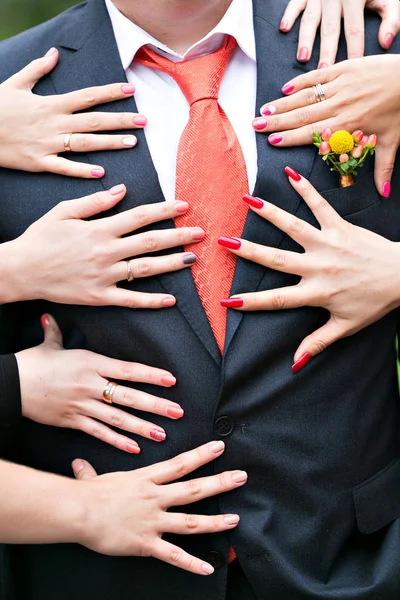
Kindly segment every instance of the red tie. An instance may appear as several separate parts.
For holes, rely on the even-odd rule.
[[[220,350],[223,354],[226,328],[226,310],[220,306],[220,299],[229,297],[236,263],[234,255],[218,246],[217,240],[220,235],[241,236],[248,209],[242,199],[248,192],[248,180],[245,162],[239,142],[231,124],[218,102],[220,85],[232,54],[237,45],[236,40],[230,36],[226,36],[223,46],[212,54],[178,63],[173,62],[142,46],[136,55],[135,61],[147,66],[167,73],[175,79],[190,105],[190,117],[179,143],[177,162],[176,198],[190,203],[190,209],[187,214],[176,218],[176,227],[203,227],[207,236],[201,243],[187,246],[184,250],[195,252],[197,259],[191,270],[201,300]]]

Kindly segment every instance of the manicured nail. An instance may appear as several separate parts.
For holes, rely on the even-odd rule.
[[[306,47],[302,47],[299,51],[298,56],[298,60],[302,62],[303,62],[307,61],[309,56],[309,52],[307,48]]]
[[[264,201],[259,198],[246,194],[243,198],[244,202],[245,202],[254,208],[259,209],[263,208],[264,206]]]
[[[389,50],[393,42],[394,38],[394,36],[390,33],[388,33],[385,37],[384,43],[384,47]]]
[[[149,435],[153,440],[160,441],[165,441],[166,437],[166,433],[164,431],[160,430],[151,430]]]
[[[238,524],[240,519],[239,515],[235,515],[231,514],[233,515],[225,515],[224,518],[225,523],[229,525],[236,525]]]
[[[277,111],[276,107],[272,105],[269,105],[262,108],[261,113],[266,116],[270,116],[275,114]]]
[[[168,386],[172,386],[176,384],[176,379],[173,375],[169,374],[167,374],[161,377],[161,383],[164,385]]]
[[[282,142],[283,138],[281,135],[277,135],[273,134],[274,135],[270,135],[268,138],[269,143],[273,145],[276,145]]]
[[[303,367],[305,367],[312,357],[312,355],[308,352],[307,352],[296,362],[293,364],[292,369],[292,373],[295,374],[300,371]]]
[[[282,92],[285,94],[289,94],[293,92],[295,88],[295,86],[293,85],[287,84],[282,87]]]
[[[128,147],[132,147],[136,146],[137,142],[137,138],[134,136],[128,136],[122,139],[123,146],[124,145]]]
[[[112,195],[118,195],[124,191],[125,190],[125,186],[122,184],[112,187],[109,191],[109,193]]]
[[[253,128],[258,131],[262,130],[266,128],[268,124],[268,122],[266,119],[262,118],[258,118],[254,120],[253,121]]]
[[[139,127],[143,127],[147,125],[147,118],[143,116],[136,116],[135,118],[134,116],[133,122],[135,125]]]
[[[211,565],[207,563],[203,563],[202,566],[202,570],[206,575],[210,575],[214,573],[214,569]]]
[[[57,52],[56,48],[53,47],[51,48],[46,52],[45,57],[48,57],[53,55]]]
[[[281,21],[280,26],[280,30],[282,31],[286,31],[288,27],[288,21],[284,19],[284,20]]]
[[[131,95],[134,94],[135,90],[135,88],[133,85],[129,84],[125,84],[121,87],[121,91],[125,94],[127,95]]]
[[[140,449],[138,445],[134,445],[133,443],[127,443],[124,448],[129,453],[134,454],[138,454],[140,453]]]
[[[104,169],[96,169],[92,170],[92,176],[97,178],[101,178],[103,177],[105,173]]]
[[[289,166],[286,166],[284,170],[287,175],[292,179],[297,182],[298,182],[301,180],[301,176],[299,173]]]
[[[48,315],[44,314],[41,318],[41,323],[42,327],[44,330],[49,326],[50,322]]]
[[[196,228],[192,230],[191,235],[192,240],[196,241],[200,241],[204,239],[205,235],[205,231],[200,228]]]
[[[212,453],[215,454],[220,454],[224,451],[225,447],[225,446],[224,442],[220,441],[214,441],[209,444],[209,448]]]
[[[182,418],[184,414],[184,410],[182,408],[178,407],[170,406],[172,407],[167,407],[166,412],[169,417],[176,419]]]
[[[162,303],[164,307],[171,307],[175,306],[176,302],[176,301],[175,297],[171,296],[165,298]]]
[[[224,299],[220,300],[220,303],[222,307],[227,308],[242,308],[244,304],[244,300],[241,298],[227,298],[229,299]]]
[[[192,265],[196,262],[197,258],[195,254],[191,253],[187,253],[189,254],[184,255],[182,259],[183,264],[188,265]]]
[[[323,69],[328,67],[327,63],[322,62],[322,63],[319,64],[318,69]]]
[[[389,198],[391,193],[391,183],[390,181],[386,181],[383,186],[382,194],[384,198]]]
[[[243,483],[247,481],[248,476],[246,472],[244,471],[234,471],[232,474],[232,480],[236,483]]]
[[[186,202],[181,201],[177,201],[175,204],[175,210],[180,213],[182,213],[186,212],[189,208],[189,204]]]
[[[220,236],[218,239],[218,244],[229,249],[236,250],[240,249],[241,245],[241,241],[235,238]]]

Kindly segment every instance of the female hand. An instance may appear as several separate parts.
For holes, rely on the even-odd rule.
[[[109,380],[120,380],[147,383],[164,387],[170,387],[176,384],[176,378],[169,372],[136,363],[130,363],[112,359],[84,350],[64,350],[62,343],[62,335],[54,319],[48,315],[43,315],[42,324],[45,331],[45,340],[40,346],[16,353],[20,379],[23,416],[39,423],[53,426],[80,430],[121,450],[135,454],[141,452],[138,444],[130,438],[115,432],[108,425],[160,442],[166,439],[166,432],[160,427],[136,417],[116,407],[124,406],[174,419],[183,418],[184,411],[178,404],[129,387],[117,386],[112,397],[112,404],[103,403],[103,392]]]
[[[45,299],[56,303],[87,305],[112,305],[133,308],[147,308],[156,309],[175,305],[174,295],[141,293],[116,287],[116,282],[127,280],[129,274],[134,278],[145,277],[186,268],[195,262],[196,256],[192,253],[176,253],[164,256],[134,258],[128,262],[124,259],[200,241],[204,238],[204,231],[199,228],[178,228],[153,231],[122,237],[131,232],[156,222],[175,217],[187,211],[190,206],[184,202],[164,202],[141,206],[107,218],[88,221],[84,220],[102,211],[110,210],[126,195],[125,185],[113,187],[109,192],[102,192],[82,199],[62,202],[33,224],[16,240],[3,244],[0,250],[2,287],[0,298],[2,302],[36,299]]]
[[[134,135],[93,135],[94,132],[141,128],[146,125],[146,117],[133,113],[96,113],[72,114],[97,105],[131,97],[135,91],[132,85],[125,83],[117,83],[56,96],[37,96],[31,91],[40,78],[47,74],[56,66],[59,56],[58,51],[53,48],[44,57],[34,61],[21,71],[0,85],[0,166],[8,168],[36,172],[46,171],[72,177],[89,178],[98,178],[103,176],[105,171],[101,166],[73,162],[57,155],[66,151],[67,134],[72,134],[69,145],[72,152],[87,152],[105,150],[120,150],[134,147],[138,141]]]
[[[85,494],[87,510],[80,521],[86,530],[78,542],[93,550],[109,555],[153,557],[198,575],[211,575],[214,570],[211,565],[187,553],[180,548],[162,539],[164,532],[185,535],[215,533],[235,528],[239,522],[239,516],[234,514],[210,516],[166,512],[171,507],[182,506],[241,487],[247,482],[247,473],[243,471],[234,471],[178,483],[172,483],[222,455],[224,448],[223,441],[215,441],[164,462],[130,472],[112,473],[98,477],[89,463],[79,459],[73,462],[75,477],[86,482],[81,487],[81,493]]]
[[[321,25],[320,69],[329,66],[335,63],[341,29],[341,21],[343,17],[349,59],[362,57],[364,53],[365,38],[364,29],[364,10],[368,9],[376,12],[381,16],[382,22],[378,37],[380,45],[385,49],[389,49],[400,28],[400,5],[398,0],[291,0],[288,5],[283,16],[280,26],[281,32],[287,32],[291,30],[299,15],[303,12],[300,29],[297,59],[302,62],[307,62],[311,57],[317,30]]]
[[[339,63],[329,68],[304,74],[290,81],[282,88],[287,97],[269,102],[261,108],[262,118],[255,119],[254,124],[258,132],[269,134],[269,142],[278,147],[303,145],[313,143],[313,130],[322,133],[327,127],[333,131],[344,129],[349,131],[362,130],[369,134],[376,133],[379,139],[379,146],[375,160],[375,181],[379,193],[386,197],[390,196],[390,184],[397,151],[400,143],[400,77],[393,77],[394,73],[400,73],[400,55],[387,55],[367,57]],[[327,99],[318,104],[312,87],[318,83],[322,85]]]
[[[304,249],[305,253],[290,252],[255,244],[245,240],[222,238],[220,243],[239,256],[275,270],[301,276],[301,281],[296,285],[278,289],[246,294],[223,300],[221,305],[246,311],[291,309],[305,306],[322,307],[330,312],[330,319],[325,325],[303,340],[295,354],[293,367],[294,373],[312,357],[323,351],[336,340],[353,334],[381,318],[400,305],[400,278],[398,266],[399,262],[400,244],[392,242],[366,229],[352,225],[339,216],[329,203],[302,177],[288,166],[285,170],[292,185],[306,202],[321,226],[320,230],[273,205],[258,198],[246,196],[245,200],[255,212],[287,234]]]

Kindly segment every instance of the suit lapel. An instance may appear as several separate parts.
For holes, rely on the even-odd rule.
[[[282,11],[282,2],[278,0],[253,0],[257,61],[257,104],[254,115],[258,115],[262,105],[282,96],[281,88],[283,84],[300,74],[301,68],[295,58],[296,54],[297,34],[282,34],[278,28]],[[306,177],[310,174],[316,153],[313,146],[304,147],[300,150],[289,148],[275,148],[268,143],[266,136],[257,134],[258,176],[253,194],[270,201],[291,213],[296,213],[301,198],[293,191],[283,170],[286,165],[291,165]],[[249,211],[242,237],[256,243],[276,247],[283,241],[284,233],[253,213]],[[266,269],[254,263],[238,259],[232,287],[231,295],[256,291],[266,273]],[[244,312],[230,310],[228,314],[225,354],[244,316]],[[307,69],[312,70],[316,65],[310,64]]]

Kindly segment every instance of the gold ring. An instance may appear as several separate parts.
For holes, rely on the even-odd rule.
[[[113,382],[109,381],[108,381],[103,391],[102,397],[104,402],[108,403],[109,404],[113,404],[113,395],[115,391],[118,386],[119,385]]]
[[[128,260],[126,261],[127,265],[127,280],[128,282],[132,282],[134,279],[134,277],[132,271],[131,265],[131,261]]]
[[[65,135],[64,140],[64,151],[67,152],[71,152],[71,138],[73,134],[71,133],[69,133]]]

